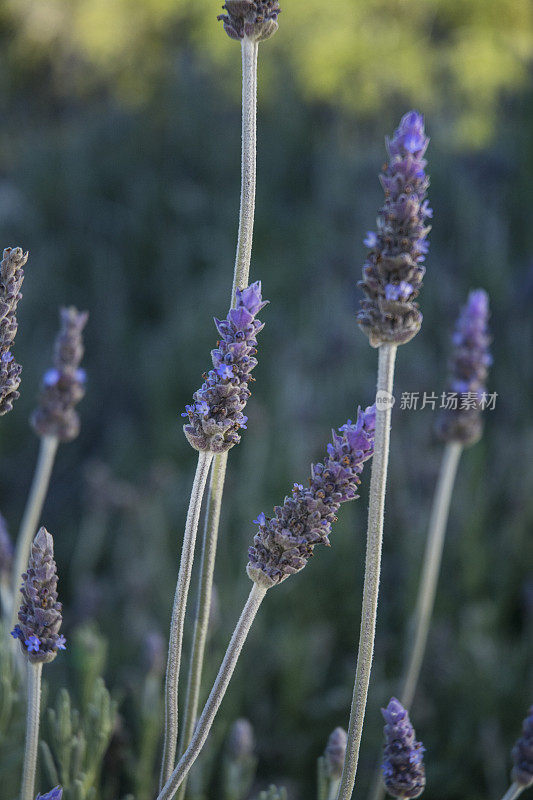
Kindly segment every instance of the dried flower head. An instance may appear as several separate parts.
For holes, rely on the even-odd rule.
[[[23,268],[28,258],[28,252],[24,253],[20,247],[3,249],[3,258],[0,264],[0,416],[12,410],[13,404],[20,396],[18,390],[22,368],[15,360],[11,351],[18,326],[16,315],[17,305],[22,296],[20,291],[24,276]]]
[[[426,162],[424,156],[429,140],[425,134],[423,116],[412,110],[403,117],[391,140],[387,140],[389,161],[380,177],[385,194],[385,203],[377,218],[377,232],[369,232],[364,243],[370,250],[363,269],[363,279],[359,284],[365,292],[357,320],[374,348],[386,343],[399,345],[408,342],[420,329],[422,317],[416,301],[425,271],[423,264],[428,248],[427,236],[430,229],[425,220],[433,215],[425,198],[430,181],[425,173]]]
[[[341,780],[343,769],[346,752],[347,740],[347,732],[341,727],[336,727],[330,735],[324,753],[325,762],[328,775],[331,780]]]
[[[281,11],[278,0],[226,0],[223,9],[228,13],[218,15],[217,19],[223,22],[225,32],[233,39],[241,41],[245,36],[257,42],[270,38],[277,30],[279,26],[277,19]]]
[[[482,434],[483,424],[480,404],[486,391],[486,380],[492,360],[489,350],[490,338],[488,331],[489,301],[487,293],[481,289],[470,291],[467,302],[461,311],[453,337],[454,350],[450,365],[449,391],[454,397],[454,407],[445,408],[440,415],[437,424],[437,432],[441,439],[447,442],[457,442],[466,446],[471,445],[478,441]]]
[[[9,581],[11,573],[13,560],[13,545],[9,535],[6,522],[3,516],[0,513],[0,582],[5,581]]]
[[[384,755],[382,767],[383,779],[386,789],[394,798],[415,798],[422,794],[425,787],[425,771],[423,763],[424,748],[421,743],[416,741],[414,729],[410,721],[408,712],[394,696],[390,701],[387,708],[381,710],[385,721],[384,731],[385,737]]]
[[[358,498],[357,491],[364,462],[373,455],[375,420],[375,405],[363,411],[359,409],[356,423],[349,421],[336,432],[332,432],[332,442],[327,447],[327,455],[324,462],[312,466],[309,487],[305,488],[300,484],[294,484],[291,497],[286,497],[283,506],[275,506],[273,518],[268,518],[262,512],[254,522],[259,526],[252,545],[249,550],[248,574],[251,579],[267,588],[283,581],[290,575],[303,569],[317,544],[329,545],[329,534],[341,503]]]
[[[255,744],[255,739],[252,725],[246,718],[239,718],[233,724],[230,730],[227,741],[227,753],[230,759],[235,760],[240,760],[253,755]]]
[[[79,417],[74,407],[85,395],[86,373],[79,366],[84,353],[82,333],[88,318],[88,312],[80,312],[74,307],[60,308],[60,329],[55,342],[53,366],[44,373],[39,403],[31,418],[31,424],[39,436],[49,436],[56,437],[62,442],[72,441],[78,435],[80,427]]]
[[[63,789],[61,786],[57,786],[44,795],[38,794],[36,800],[62,800],[63,794]]]
[[[11,633],[14,638],[20,640],[22,650],[32,663],[48,663],[56,657],[58,650],[64,650],[66,646],[65,637],[58,633],[62,622],[62,607],[57,598],[57,570],[53,555],[53,538],[45,528],[41,527],[33,542],[27,571],[22,576],[23,581],[21,589],[23,600],[18,613],[19,622]]]
[[[533,706],[531,706],[526,717],[523,722],[521,737],[516,742],[512,750],[512,754],[513,766],[511,774],[512,781],[525,788],[533,785]]]
[[[221,338],[216,349],[211,351],[213,367],[205,377],[205,381],[201,388],[193,394],[193,401],[182,415],[189,418],[189,423],[184,426],[184,432],[191,445],[198,450],[219,453],[224,452],[240,442],[239,429],[246,429],[247,417],[242,413],[251,392],[247,385],[254,380],[250,373],[258,363],[255,357],[257,344],[256,335],[264,326],[255,316],[268,303],[261,298],[261,282],[257,281],[241,291],[237,290],[236,307],[230,310],[225,320],[214,319]]]

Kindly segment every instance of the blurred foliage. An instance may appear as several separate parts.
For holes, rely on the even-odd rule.
[[[247,434],[230,454],[205,681],[207,692],[250,586],[244,570],[254,516],[280,502],[294,481],[305,481],[310,461],[321,458],[331,425],[339,425],[373,397],[376,358],[354,322],[364,238],[383,199],[376,175],[384,158],[383,141],[411,102],[427,114],[434,229],[421,303],[425,319],[421,332],[398,356],[396,392],[442,390],[453,320],[470,287],[484,286],[492,298],[495,361],[489,387],[499,395],[495,412],[487,413],[485,437],[461,460],[431,638],[412,719],[427,749],[428,800],[499,800],[508,782],[509,751],[533,694],[531,643],[533,632],[533,427],[531,417],[533,386],[533,229],[527,217],[533,202],[533,94],[529,86],[532,6],[521,0],[374,2],[339,0],[329,6],[296,0],[284,7],[279,34],[261,48],[257,219],[252,271],[268,298]],[[58,304],[73,303],[90,310],[86,356],[89,381],[79,440],[60,448],[42,521],[54,533],[69,649],[45,670],[51,707],[85,728],[91,697],[109,702],[101,677],[119,706],[104,759],[98,800],[150,797],[157,780],[162,665],[151,658],[150,636],[166,636],[195,455],[181,433],[179,414],[201,379],[217,335],[211,318],[227,310],[232,275],[239,185],[239,47],[225,37],[205,3],[19,0],[0,4],[0,241],[30,248],[15,352],[24,367],[20,401],[0,426],[1,511],[16,532],[39,445],[27,423],[52,348]],[[331,544],[301,574],[269,594],[250,636],[205,753],[189,780],[188,799],[219,798],[226,731],[239,715],[251,719],[257,738],[258,774],[252,797],[272,782],[286,786],[290,800],[316,796],[316,761],[335,725],[347,725],[359,625],[368,476],[365,471],[360,501],[343,508]],[[397,689],[441,447],[432,440],[432,411],[403,412],[394,407],[382,588],[374,667],[358,775],[361,797],[372,778],[383,731],[379,709]],[[17,796],[24,716],[11,713],[18,688],[2,664],[0,698],[9,712],[0,765],[8,799]],[[45,714],[43,732],[58,771],[56,744]]]
[[[500,94],[520,88],[528,83],[533,55],[533,9],[530,0],[398,0],[338,0],[326,11],[322,0],[288,0],[282,7],[282,33],[264,52],[269,93],[285,73],[293,75],[302,94],[310,101],[324,101],[369,114],[385,107],[393,99],[423,107],[427,112],[444,111],[456,122],[454,136],[471,144],[481,144],[489,137],[496,121]],[[237,46],[226,39],[216,21],[217,3],[184,0],[5,0],[0,19],[13,32],[7,52],[13,65],[23,70],[46,63],[51,67],[55,86],[84,92],[110,80],[122,99],[134,104],[145,101],[172,63],[172,44],[189,42],[205,59],[211,59],[223,85]]]

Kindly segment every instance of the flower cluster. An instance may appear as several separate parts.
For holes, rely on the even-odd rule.
[[[488,331],[489,301],[487,293],[481,289],[470,291],[467,302],[460,314],[453,337],[454,350],[450,366],[451,377],[449,387],[452,393],[464,394],[481,399],[486,391],[486,380],[492,360],[489,350],[490,338]],[[478,441],[482,433],[482,419],[481,412],[482,404],[479,402],[466,408],[448,409],[440,415],[437,425],[437,432],[441,439],[448,442],[458,442],[466,446]]]
[[[277,19],[281,11],[277,0],[227,0],[222,8],[229,13],[218,15],[217,19],[223,22],[224,28],[229,37],[238,41],[242,40],[245,36],[258,42],[269,38],[279,29]]]
[[[21,589],[23,600],[18,613],[19,624],[11,632],[13,637],[21,641],[21,648],[31,662],[48,663],[54,659],[58,650],[65,650],[66,638],[58,633],[62,622],[62,607],[57,598],[57,571],[53,551],[53,538],[45,528],[41,527],[33,542],[27,572],[22,575],[23,581]]]
[[[364,243],[370,250],[363,269],[363,279],[359,284],[365,293],[358,316],[359,325],[368,336],[371,345],[378,348],[382,343],[402,344],[408,342],[420,329],[422,317],[416,301],[425,271],[423,264],[428,248],[427,236],[430,229],[425,220],[433,215],[425,197],[430,182],[425,173],[426,162],[423,156],[430,141],[425,134],[423,117],[413,110],[403,117],[391,140],[387,140],[389,161],[380,177],[385,194],[385,203],[377,218],[377,232],[369,232]]]
[[[331,780],[339,780],[342,776],[347,744],[347,732],[340,726],[333,730],[329,737],[324,753],[325,762],[328,775]]]
[[[364,462],[373,455],[375,420],[375,405],[363,411],[359,409],[356,423],[349,421],[333,434],[332,442],[327,447],[327,455],[324,462],[312,466],[309,487],[305,488],[300,484],[294,484],[291,497],[286,497],[283,506],[274,507],[274,517],[268,519],[263,512],[254,521],[259,527],[249,551],[248,575],[254,581],[267,588],[283,581],[290,575],[303,569],[317,544],[329,545],[329,534],[341,503],[358,498],[356,493]]]
[[[517,741],[512,751],[513,767],[511,775],[512,781],[525,788],[533,785],[533,706],[531,706],[523,723],[521,736]]]
[[[387,791],[395,798],[415,798],[422,794],[425,787],[425,771],[423,763],[424,746],[415,740],[415,732],[409,718],[408,712],[394,696],[390,701],[386,709],[382,709],[382,713],[385,720],[384,732],[385,736],[384,756],[382,765],[383,779]]]
[[[205,377],[205,381],[200,389],[194,393],[192,404],[186,406],[186,411],[181,415],[190,418],[183,431],[191,445],[197,450],[218,453],[224,452],[240,442],[239,429],[245,429],[247,418],[242,412],[251,393],[248,384],[254,380],[250,373],[258,363],[255,357],[257,344],[256,337],[264,325],[254,317],[268,303],[261,298],[261,283],[257,281],[241,291],[237,290],[236,307],[230,310],[225,320],[214,319],[221,338],[215,350],[211,351],[213,367]]]
[[[12,409],[14,401],[18,399],[20,395],[18,388],[20,384],[22,367],[15,361],[11,350],[18,326],[16,315],[18,303],[22,296],[20,291],[24,276],[23,268],[28,258],[28,252],[24,253],[20,247],[15,248],[6,248],[3,252],[3,258],[0,264],[0,415],[4,415]]]
[[[56,437],[62,442],[72,441],[78,435],[80,427],[79,416],[74,408],[85,394],[86,373],[79,366],[84,353],[82,333],[88,318],[88,312],[79,312],[74,306],[60,309],[60,330],[55,341],[54,356],[54,366],[45,372],[38,406],[32,415],[31,423],[38,435]]]

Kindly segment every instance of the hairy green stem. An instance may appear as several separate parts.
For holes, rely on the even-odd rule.
[[[201,506],[209,470],[213,457],[213,453],[201,451],[198,455],[198,461],[190,499],[183,540],[179,571],[175,594],[171,621],[165,687],[165,728],[163,754],[160,781],[160,788],[164,785],[170,776],[174,767],[178,733],[178,686],[185,614],[194,556],[194,550]]]
[[[228,453],[223,453],[215,456],[211,476],[203,545],[202,562],[199,582],[198,597],[185,705],[185,720],[180,739],[179,753],[183,753],[191,740],[197,715],[207,632],[220,516]],[[242,42],[242,131],[241,186],[238,237],[231,300],[232,308],[236,303],[236,292],[248,285],[250,268],[255,206],[256,172],[257,66],[258,44],[245,37]],[[185,780],[178,791],[178,800],[184,798],[186,785]]]
[[[241,188],[238,235],[231,304],[235,305],[237,289],[244,289],[248,284],[251,256],[255,206],[256,176],[256,127],[257,105],[257,68],[258,44],[245,37],[242,41],[242,145],[241,168]]]
[[[201,682],[211,606],[212,587],[216,554],[220,514],[227,458],[215,458],[212,467],[204,533],[198,596],[185,704],[184,721],[181,731],[179,753],[183,754],[190,742],[194,731],[198,710]],[[178,789],[177,799],[185,797],[186,779]]]
[[[413,644],[409,651],[409,657],[399,695],[402,703],[408,710],[411,706],[415,693],[426,647],[440,569],[446,528],[449,513],[451,497],[459,462],[463,448],[462,444],[453,442],[447,444],[444,450],[439,477],[437,482],[430,519],[416,607]],[[373,800],[383,800],[386,794],[381,775],[381,765],[378,765],[372,789],[369,796]]]
[[[41,687],[42,663],[32,663],[28,661],[27,666],[28,675],[27,688],[27,714],[25,747],[23,768],[20,800],[34,800],[36,768],[37,762],[39,730]]]
[[[371,475],[366,558],[360,634],[356,671],[347,740],[347,747],[342,776],[337,800],[350,800],[354,787],[373,656],[377,611],[383,530],[385,496],[389,449],[391,414],[391,402],[387,402],[387,396],[392,394],[396,345],[384,344],[379,347],[375,441]]]
[[[227,689],[243,646],[254,619],[267,590],[254,583],[231,639],[211,692],[196,726],[190,744],[178,763],[175,769],[159,794],[157,800],[171,800],[199,754],[206,740],[212,726],[216,714]]]
[[[519,795],[523,792],[526,787],[520,785],[516,783],[513,783],[503,797],[502,800],[514,800],[519,797]]]
[[[20,584],[21,576],[26,570],[30,553],[32,541],[36,534],[49,484],[59,440],[55,437],[45,436],[41,438],[38,459],[31,487],[18,536],[13,566],[12,581],[12,599],[11,608],[6,610],[6,617],[11,617],[12,628],[16,623],[18,605],[17,601]]]

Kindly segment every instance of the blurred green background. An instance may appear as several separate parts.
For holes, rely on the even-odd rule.
[[[243,569],[256,513],[270,510],[322,455],[330,430],[372,401],[377,356],[355,323],[365,236],[383,199],[376,176],[385,158],[384,139],[410,106],[424,112],[431,142],[428,154],[434,222],[421,305],[425,320],[420,334],[398,353],[396,397],[404,391],[443,391],[453,321],[470,288],[481,286],[491,295],[494,359],[489,390],[499,392],[495,411],[487,413],[484,440],[466,453],[460,466],[431,637],[412,719],[427,749],[428,800],[498,799],[508,785],[509,751],[533,697],[533,427],[531,422],[533,262],[533,5],[523,0],[285,0],[278,35],[260,46],[257,220],[251,278],[262,280],[267,299],[248,430],[230,456],[216,577],[217,599],[207,660],[207,678],[213,677],[250,584]],[[149,658],[148,633],[166,637],[184,520],[196,457],[181,432],[180,412],[200,383],[217,336],[211,317],[225,315],[229,301],[238,208],[240,141],[240,51],[216,21],[217,3],[200,0],[2,0],[0,9],[0,243],[30,249],[15,354],[24,367],[21,399],[0,427],[0,507],[15,535],[39,446],[27,423],[51,352],[59,304],[75,304],[90,311],[85,364],[89,378],[79,439],[60,448],[43,520],[55,537],[68,638],[78,643],[46,670],[51,704],[65,684],[83,705],[83,675],[105,663],[104,678],[119,707],[98,798],[151,797],[151,766],[142,781],[137,773],[147,722],[141,707]],[[221,741],[236,716],[248,716],[257,732],[258,789],[272,781],[286,784],[291,800],[313,797],[315,762],[334,726],[347,724],[359,623],[369,471],[364,473],[361,500],[342,509],[331,550],[321,551],[304,572],[268,595],[224,704],[205,764],[191,782],[190,798],[217,798]],[[379,625],[356,797],[362,799],[372,778],[382,733],[379,709],[397,689],[441,448],[432,435],[435,411],[403,411],[394,409]],[[16,747],[1,775],[14,797],[18,775]],[[107,639],[107,657],[96,632]]]

